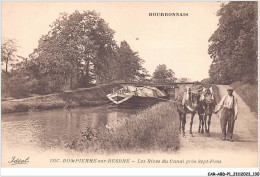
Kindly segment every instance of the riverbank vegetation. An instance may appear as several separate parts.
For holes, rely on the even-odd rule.
[[[135,153],[137,152],[154,151],[174,151],[179,148],[179,119],[176,108],[172,102],[164,102],[153,106],[127,118],[120,118],[120,121],[114,122],[107,125],[103,126],[96,130],[88,127],[85,131],[82,132],[82,136],[78,139],[65,146],[77,151],[82,151],[100,153],[127,152],[131,152]]]
[[[10,113],[19,112],[36,111],[53,109],[62,108],[73,108],[81,106],[96,106],[106,104],[108,101],[106,95],[117,89],[121,87],[121,85],[117,83],[112,83],[110,84],[105,84],[89,88],[78,89],[76,90],[59,93],[33,97],[29,98],[6,101],[2,102],[1,106],[2,113]]]

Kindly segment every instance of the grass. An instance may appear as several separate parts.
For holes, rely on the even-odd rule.
[[[78,151],[82,151],[100,153],[126,152],[130,152],[134,153],[138,152],[157,151],[174,151],[179,148],[179,132],[178,130],[179,120],[176,109],[171,102],[164,102],[142,111],[128,118],[121,118],[120,121],[115,122],[106,126],[102,126],[97,130],[87,127],[86,131],[82,132],[82,136],[66,146],[70,148]]]
[[[104,104],[108,102],[106,95],[110,93],[115,89],[118,89],[120,86],[120,84],[113,83],[111,84],[105,84],[94,87],[89,88],[81,89],[55,94],[25,98],[26,99],[20,99],[7,101],[3,101],[1,105],[3,115],[5,113],[23,112],[32,111],[48,110],[51,109],[63,108],[67,109],[68,108],[73,108],[81,106],[96,106]]]
[[[258,88],[257,84],[251,84],[240,82],[236,82],[232,84],[231,85],[239,96],[240,96],[250,108],[251,110],[252,111],[257,113],[258,111]]]

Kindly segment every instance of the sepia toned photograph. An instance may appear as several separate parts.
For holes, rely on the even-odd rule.
[[[1,159],[2,167],[258,167],[258,5],[258,1],[160,2],[68,2],[32,1],[28,2],[18,1],[1,1],[2,16],[1,59]],[[254,172],[250,176],[259,176],[259,172]],[[217,175],[213,171],[204,175]]]

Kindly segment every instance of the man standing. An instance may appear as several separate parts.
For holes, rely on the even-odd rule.
[[[218,113],[223,107],[223,109],[220,116],[220,121],[222,132],[223,137],[222,138],[223,141],[227,140],[232,142],[233,140],[233,133],[235,120],[237,119],[238,109],[238,104],[237,99],[233,94],[233,89],[227,89],[228,95],[225,95],[221,100],[217,108],[214,113]]]

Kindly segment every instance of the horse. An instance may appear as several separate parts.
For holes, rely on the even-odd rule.
[[[199,128],[198,132],[203,134],[204,132],[204,124],[205,126],[205,131],[207,134],[207,136],[210,136],[210,126],[212,114],[215,108],[216,104],[216,100],[213,92],[212,87],[208,88],[204,88],[203,86],[203,90],[200,98],[201,108],[200,108],[204,114],[203,118],[202,119],[200,118]],[[201,132],[200,130],[201,128]]]
[[[205,107],[204,100],[200,99],[202,98],[201,94],[199,97],[200,97],[198,102],[198,106],[197,111],[199,118],[199,124],[198,133],[200,133],[204,134],[204,123]]]
[[[179,116],[180,120],[179,131],[181,132],[182,129],[183,138],[185,135],[185,130],[186,118],[186,114],[190,113],[191,114],[190,127],[190,133],[192,137],[193,135],[192,130],[193,120],[196,113],[196,112],[199,112],[198,107],[199,109],[199,105],[200,94],[198,93],[191,92],[191,90],[192,89],[188,88],[185,90],[187,91],[182,93],[182,96],[179,95],[175,102],[177,107],[177,109]]]

